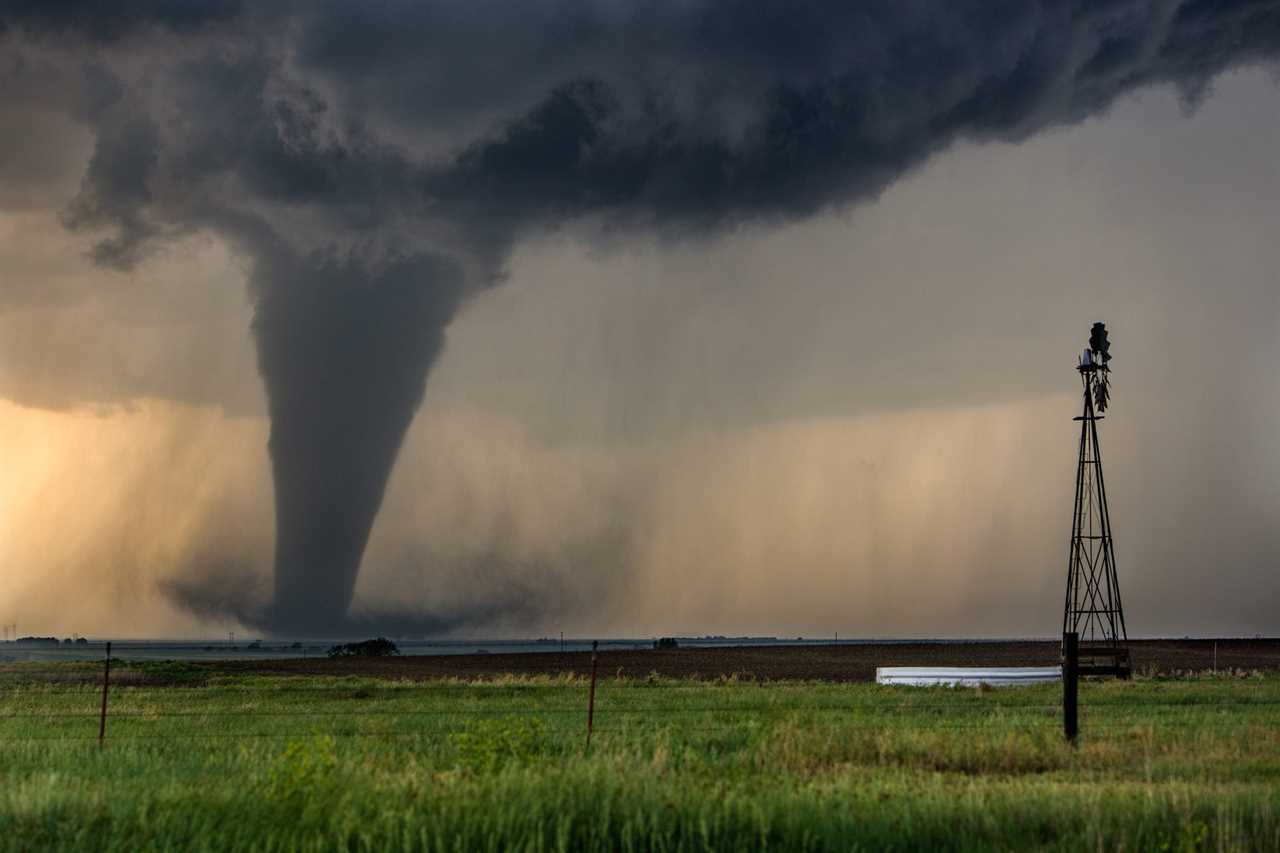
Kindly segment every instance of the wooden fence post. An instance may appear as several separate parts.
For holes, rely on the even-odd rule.
[[[593,728],[594,704],[597,675],[597,655],[598,641],[593,641],[592,645],[591,668],[591,678],[590,682],[587,727],[587,734],[586,749],[589,752]]]
[[[99,737],[99,745],[101,749],[105,736],[105,729],[107,709],[110,667],[111,651],[111,641],[106,642],[106,655],[104,663],[104,670],[102,696]]]

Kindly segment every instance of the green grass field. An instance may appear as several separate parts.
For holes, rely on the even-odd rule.
[[[142,674],[174,685],[113,687],[105,747],[97,744],[99,691],[92,684],[36,681],[51,671],[15,665],[0,670],[0,849],[187,850],[521,850],[968,849],[1280,850],[1280,677],[1252,675],[1082,684],[1080,744],[1073,748],[1061,740],[1060,687],[999,690],[888,688],[865,684],[706,682],[601,679],[597,694],[594,739],[586,751],[586,681],[548,678],[410,683],[330,678],[194,677],[184,665],[146,666]],[[74,676],[85,665],[68,665],[57,673]]]

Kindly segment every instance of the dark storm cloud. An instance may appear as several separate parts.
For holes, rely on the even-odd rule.
[[[243,13],[245,5],[241,0],[137,0],[124,4],[103,3],[96,0],[6,0],[0,22],[0,34],[7,28],[14,28],[34,36],[85,38],[100,42],[114,42],[142,31],[159,30],[180,34],[188,34],[206,29],[213,25],[233,20]]]
[[[248,19],[267,29],[259,46],[229,58],[222,50],[178,67],[194,100],[188,116],[206,125],[182,147],[217,148],[250,191],[271,200],[348,207],[359,200],[418,204],[516,228],[601,210],[651,221],[716,224],[760,216],[800,216],[877,192],[908,168],[960,138],[1018,140],[1051,125],[1082,120],[1137,86],[1169,82],[1191,96],[1231,64],[1274,58],[1280,42],[1280,12],[1273,3],[913,3],[841,4],[695,3],[636,8],[614,3],[446,4],[385,2],[297,4],[251,13],[234,4],[189,4],[152,20],[139,11],[114,24],[116,38],[153,36],[152,22],[168,25],[184,51],[197,50],[210,29]],[[452,116],[490,116],[486,128],[453,140],[453,156],[427,163],[373,135],[383,119],[422,129],[447,124]],[[286,52],[297,59],[288,91],[270,90]],[[18,14],[14,20],[75,21],[74,14]],[[202,119],[204,105],[212,106],[219,120]],[[727,101],[737,115],[717,112]]]
[[[72,228],[109,224],[116,226],[117,234],[98,243],[92,252],[96,261],[105,265],[126,268],[135,263],[144,244],[157,233],[158,228],[140,214],[152,199],[149,187],[158,159],[159,136],[153,123],[144,118],[133,118],[116,128],[102,129],[79,194],[67,212],[65,222]]]
[[[335,2],[249,5],[236,3],[150,2],[116,13],[99,3],[8,3],[1,14],[9,51],[22,39],[65,60],[76,44],[94,45],[77,115],[96,129],[96,149],[66,223],[74,227],[113,229],[94,253],[99,262],[127,267],[159,239],[202,228],[219,232],[254,259],[255,333],[273,426],[270,446],[277,494],[277,595],[270,624],[306,632],[330,630],[344,618],[366,540],[403,437],[451,319],[470,293],[499,276],[508,248],[524,233],[591,216],[610,228],[644,226],[682,237],[747,221],[802,217],[875,196],[911,168],[961,139],[1016,140],[1097,114],[1135,87],[1171,83],[1193,104],[1216,74],[1241,63],[1273,60],[1280,51],[1280,8],[1263,2],[876,2],[497,3]]]
[[[757,86],[756,113],[737,139],[700,127],[696,116],[682,116],[669,91],[648,92],[644,104],[627,103],[607,84],[589,80],[560,87],[497,135],[467,147],[452,165],[450,192],[464,206],[477,205],[485,222],[506,214],[519,222],[542,222],[601,210],[659,225],[721,224],[763,216],[803,216],[879,192],[907,169],[960,138],[1019,140],[1048,126],[1076,121],[1106,109],[1120,95],[1140,85],[1171,82],[1187,93],[1199,92],[1226,65],[1256,57],[1273,58],[1280,47],[1280,13],[1274,4],[1184,8],[1166,20],[1150,11],[1138,17],[1118,5],[1086,13],[1059,6],[1049,13],[1021,2],[1004,7],[980,3],[980,14],[924,22],[907,13],[873,15],[857,4],[825,15],[816,3],[785,12],[720,5],[690,30],[697,56],[725,57],[723,92],[741,78]],[[779,72],[759,85],[752,61]],[[870,41],[879,47],[868,55],[840,49]]]

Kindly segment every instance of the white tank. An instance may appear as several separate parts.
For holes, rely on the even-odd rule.
[[[1017,686],[1061,681],[1061,666],[1047,667],[879,667],[876,671],[876,682],[882,684],[921,686],[973,686],[986,685],[994,687]]]

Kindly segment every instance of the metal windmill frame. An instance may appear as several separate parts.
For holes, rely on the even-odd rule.
[[[1106,334],[1103,328],[1100,338],[1095,337],[1077,369],[1081,377],[1083,392],[1083,413],[1073,420],[1081,422],[1072,533],[1062,633],[1076,632],[1082,645],[1082,673],[1127,675],[1129,671],[1126,627],[1117,575],[1111,521],[1097,427],[1109,398],[1109,374]],[[1101,351],[1095,346],[1101,340]]]

